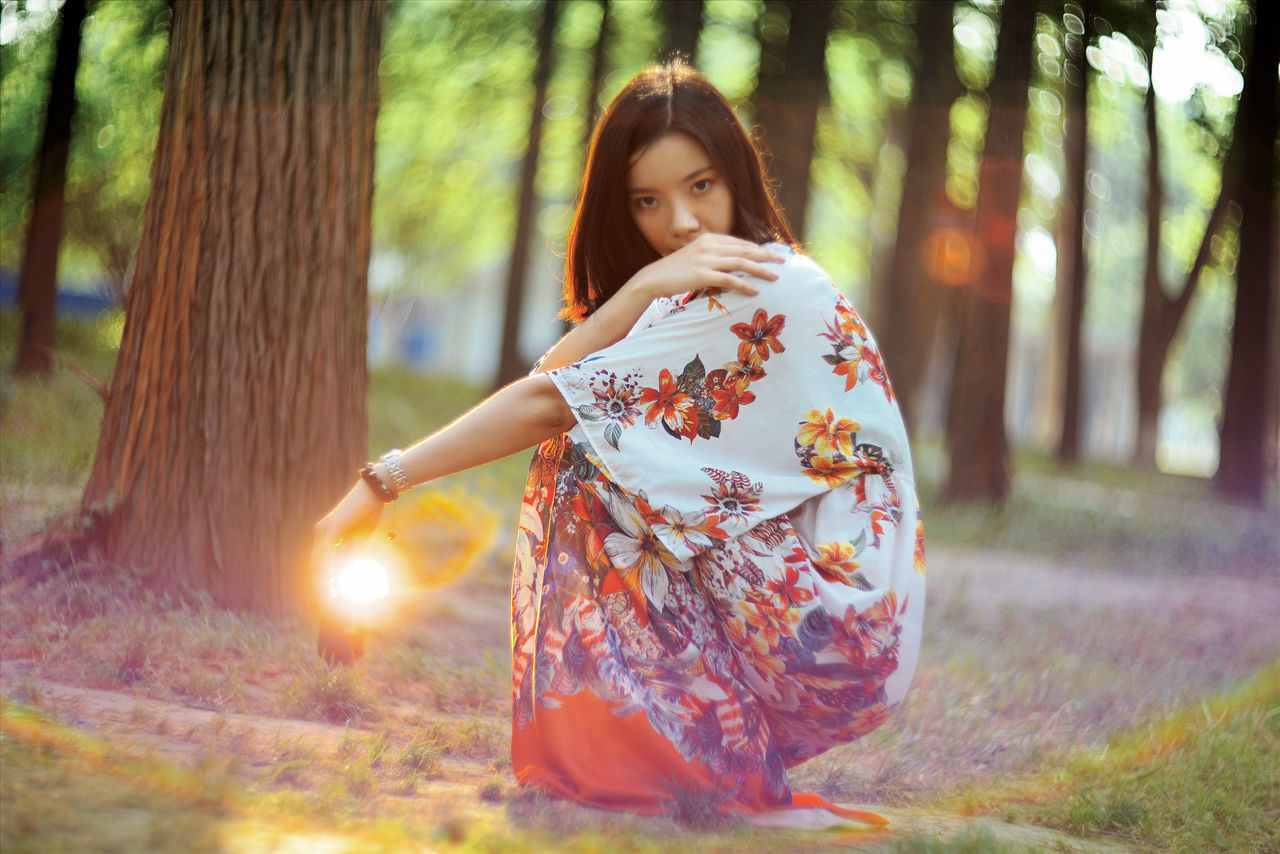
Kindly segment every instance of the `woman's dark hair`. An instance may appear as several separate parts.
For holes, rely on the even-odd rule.
[[[593,133],[578,201],[567,244],[563,316],[578,322],[593,312],[642,267],[659,258],[633,223],[628,207],[626,175],[634,157],[666,133],[685,132],[701,143],[730,189],[734,203],[733,235],[759,243],[774,241],[794,245],[794,238],[770,190],[761,154],[720,92],[685,62],[676,60],[645,70],[632,79],[607,108]]]

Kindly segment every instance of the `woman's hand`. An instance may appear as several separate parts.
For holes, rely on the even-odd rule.
[[[770,281],[777,280],[778,274],[765,265],[772,263],[783,263],[785,259],[774,252],[749,241],[729,235],[705,233],[701,235],[684,247],[649,264],[637,272],[623,287],[639,292],[645,297],[645,304],[659,297],[712,288],[721,288],[754,296],[759,290],[735,272]]]
[[[321,573],[338,542],[363,539],[376,528],[384,505],[380,498],[375,495],[369,485],[359,480],[336,506],[315,525],[313,537],[312,569]]]

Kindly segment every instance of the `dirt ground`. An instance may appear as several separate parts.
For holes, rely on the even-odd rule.
[[[1155,642],[1140,651],[1143,658],[1186,658],[1189,650],[1202,650],[1204,670],[1216,672],[1225,685],[1236,681],[1280,651],[1280,587],[1273,579],[1173,576],[1131,566],[1119,571],[1056,560],[990,552],[936,548],[930,552],[928,614],[942,620],[958,614],[979,624],[1018,614],[1071,614],[1105,623],[1107,616],[1141,615],[1142,625],[1177,625],[1181,647]],[[251,757],[261,756],[263,745],[302,740],[326,753],[337,750],[350,733],[349,727],[294,719],[222,712],[152,699],[132,693],[59,683],[44,677],[30,660],[0,661],[0,690],[11,698],[17,689],[38,693],[63,723],[111,742],[135,746],[187,766],[196,760],[203,743],[194,734],[215,726],[261,748],[245,752]],[[818,792],[847,802],[879,797],[863,805],[890,818],[892,833],[842,839],[837,847],[871,851],[887,850],[897,834],[926,834],[947,838],[977,822],[993,837],[1034,850],[1092,852],[1127,851],[1123,845],[1074,838],[1042,828],[1010,825],[991,818],[941,814],[921,803],[938,790],[927,760],[902,772],[899,791],[832,784]],[[1026,764],[1003,765],[964,753],[949,753],[958,731],[930,727],[926,719],[951,713],[930,707],[928,679],[913,690],[923,692],[901,730],[915,732],[863,747],[845,757],[850,763],[885,761],[883,754],[909,740],[912,755],[938,754],[950,767],[947,784],[1020,771]],[[504,649],[507,631],[505,598],[494,586],[455,585],[437,592],[437,607],[454,615],[467,648]],[[492,762],[446,756],[442,774],[423,782],[412,797],[450,800],[461,818],[503,808],[474,794],[495,778]],[[1055,731],[1032,719],[1026,721],[1027,734],[1009,736],[1035,742],[1041,751],[1098,742],[1108,729],[1083,712],[1054,718]],[[1184,661],[1152,661],[1146,671],[1156,679]],[[810,773],[807,780],[828,779],[846,766],[836,764],[823,774]],[[260,850],[279,850],[280,839],[265,840]],[[1128,710],[1133,716],[1160,710],[1152,706]],[[815,850],[826,848],[832,840],[815,840]],[[1117,641],[1115,656],[1123,655],[1123,639]],[[447,721],[449,714],[437,711],[433,717]],[[598,815],[588,822],[599,828]],[[797,789],[807,781],[801,773]]]

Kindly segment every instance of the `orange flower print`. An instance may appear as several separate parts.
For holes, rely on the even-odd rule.
[[[800,586],[800,577],[796,567],[788,566],[783,578],[771,580],[768,584],[767,588],[775,603],[781,608],[793,608],[813,599],[813,591]]]
[[[838,301],[835,308],[838,326],[841,332],[850,337],[866,338],[867,334],[865,326],[856,312],[847,302]]]
[[[759,380],[764,377],[766,373],[762,366],[761,360],[756,351],[752,350],[741,356],[739,361],[731,362],[725,365],[726,376],[724,382],[734,384],[745,390],[750,384]]]
[[[739,414],[739,407],[754,402],[755,394],[735,384],[731,384],[726,387],[713,390],[711,395],[715,403],[712,409],[712,413],[717,420],[736,419]]]
[[[687,430],[686,424],[692,417],[695,436],[697,417],[693,398],[679,390],[676,379],[668,369],[661,369],[658,389],[643,388],[635,402],[649,405],[645,413],[646,426],[653,426],[660,420],[672,431],[683,435]]]
[[[833,372],[837,375],[845,377],[845,392],[852,390],[856,384],[858,379],[858,368],[861,360],[857,357],[849,359],[837,361],[833,368]]]
[[[805,461],[804,473],[814,481],[824,483],[829,487],[835,487],[855,476],[858,468],[851,461],[839,456],[832,457],[819,455],[811,455]]]
[[[812,561],[823,575],[833,580],[849,582],[860,569],[860,564],[856,559],[856,553],[852,543],[844,540],[822,542],[817,546],[818,556]]]
[[[753,351],[761,361],[767,360],[772,352],[783,352],[786,348],[776,339],[785,325],[785,315],[779,314],[770,319],[763,308],[756,310],[750,324],[740,323],[733,325],[730,329],[742,339],[738,349],[738,360],[744,363]]]
[[[894,394],[882,361],[878,352],[870,346],[864,344],[861,350],[863,360],[868,366],[868,378],[883,388],[888,401],[893,402]]]
[[[812,446],[818,455],[829,457],[838,454],[848,457],[853,455],[853,434],[861,428],[857,422],[847,418],[837,418],[829,406],[824,413],[816,408],[809,410],[797,433],[796,441],[802,445]]]

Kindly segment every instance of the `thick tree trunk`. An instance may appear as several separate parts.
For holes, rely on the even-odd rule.
[[[976,218],[979,237],[985,246],[985,263],[971,288],[961,296],[958,347],[952,385],[947,431],[950,466],[945,494],[950,501],[1002,501],[1009,491],[1008,446],[1004,423],[1005,396],[1016,222],[1021,183],[1024,136],[1036,3],[1006,3],[1002,10],[994,72],[989,89],[991,108],[979,178]]]
[[[909,135],[906,172],[879,339],[907,425],[917,427],[918,400],[935,337],[944,284],[964,284],[950,279],[938,252],[945,252],[946,242],[957,235],[949,229],[953,213],[945,192],[947,150],[950,139],[950,109],[961,91],[954,64],[954,2],[932,2],[918,5],[917,38],[920,66],[917,70],[908,117]]]
[[[535,210],[536,204],[535,181],[539,156],[543,121],[543,108],[546,102],[553,55],[554,35],[559,13],[559,3],[554,0],[544,0],[536,47],[537,55],[534,77],[534,101],[532,105],[526,149],[521,171],[516,227],[505,287],[506,300],[498,370],[493,384],[496,389],[527,374],[529,367],[519,348],[519,329],[522,314],[530,244],[536,224]]]
[[[55,341],[58,254],[64,227],[66,176],[72,121],[76,107],[75,79],[79,62],[82,24],[86,15],[86,0],[68,0],[59,12],[60,22],[44,128],[37,157],[33,202],[19,278],[18,300],[22,321],[14,369],[17,374],[48,375],[51,370],[51,354]]]
[[[703,0],[679,0],[679,2],[668,2],[661,4],[661,8],[665,32],[663,57],[679,54],[692,62],[696,55],[697,46],[701,31],[705,4]]]
[[[757,91],[754,98],[755,122],[763,131],[763,142],[771,157],[771,174],[777,185],[777,199],[794,235],[803,238],[818,112],[830,100],[824,61],[833,5],[832,0],[776,0],[765,5],[768,12],[785,16],[789,20],[785,47],[765,41],[762,45],[762,58]]]
[[[1068,32],[1066,39],[1064,134],[1065,142],[1065,192],[1062,199],[1058,232],[1058,279],[1061,332],[1062,396],[1061,420],[1057,458],[1063,462],[1074,463],[1080,458],[1083,423],[1081,407],[1083,379],[1082,358],[1082,333],[1087,273],[1084,221],[1086,206],[1086,181],[1088,138],[1087,98],[1089,74],[1084,52],[1090,41],[1090,10],[1085,8],[1081,17],[1077,19],[1081,32]]]
[[[1275,143],[1278,135],[1276,66],[1280,60],[1280,17],[1273,2],[1255,3],[1254,44],[1235,123],[1235,140],[1243,149],[1241,161],[1248,166],[1234,180],[1242,213],[1232,350],[1220,437],[1220,463],[1216,481],[1224,493],[1255,504],[1264,503],[1267,485],[1274,472],[1267,469],[1268,414],[1278,379],[1271,374],[1270,341],[1275,284],[1271,280],[1271,253],[1275,251],[1274,209]]]
[[[247,2],[175,2],[165,95],[135,278],[126,302],[126,324],[96,457],[83,500],[83,510],[96,516],[105,552],[117,563],[153,570],[160,580],[202,588],[227,605],[273,611],[294,610],[314,591],[305,583],[311,525],[351,481],[366,451],[367,295],[377,78],[384,10],[382,2]]]

